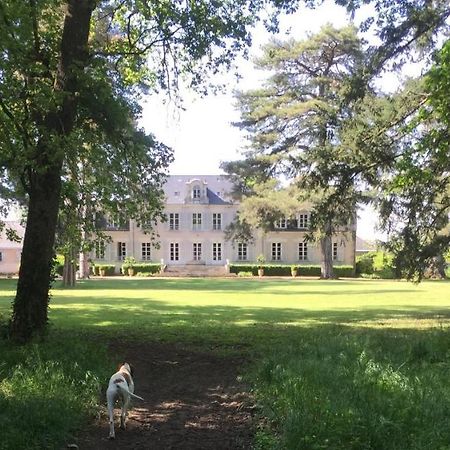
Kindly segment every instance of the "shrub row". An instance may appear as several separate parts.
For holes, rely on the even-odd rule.
[[[115,275],[115,265],[111,264],[96,264],[92,266],[93,274],[96,275],[100,275],[100,271],[103,270],[105,271],[105,275],[109,276],[114,275]]]
[[[144,274],[152,274],[159,273],[161,269],[161,264],[159,263],[135,263],[131,266],[130,264],[124,264],[121,266],[121,270],[124,275],[127,275],[128,268],[132,267],[134,269],[134,273],[137,274],[137,273]]]
[[[265,276],[291,276],[291,268],[296,267],[298,276],[321,276],[321,265],[282,265],[264,264],[263,267]],[[257,264],[244,264],[240,263],[238,264],[230,264],[230,273],[237,274],[241,272],[247,273],[251,273],[256,276],[258,273],[258,268],[261,266]],[[354,277],[354,270],[352,266],[346,265],[342,265],[340,266],[334,266],[335,275],[339,277]]]

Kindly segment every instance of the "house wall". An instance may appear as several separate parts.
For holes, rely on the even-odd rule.
[[[0,274],[16,274],[19,272],[21,253],[21,248],[4,248],[0,247],[1,258],[0,265]]]
[[[171,177],[171,181],[168,185],[167,191],[171,190],[177,194],[173,197],[169,191],[165,211],[168,221],[158,224],[155,231],[158,238],[159,248],[151,247],[151,261],[171,265],[199,264],[224,266],[227,262],[239,262],[237,245],[225,240],[224,230],[234,219],[240,206],[226,199],[223,180],[217,186],[213,186],[216,181],[221,180],[217,177],[209,177],[210,186],[207,181],[185,177]],[[274,230],[267,233],[257,232],[253,243],[247,245],[247,261],[254,262],[259,254],[263,254],[268,262],[291,264],[321,264],[320,245],[308,242],[308,260],[299,260],[299,243],[305,240],[306,230],[296,229]],[[134,221],[130,221],[129,231],[109,231],[112,241],[106,247],[104,260],[97,260],[93,251],[90,258],[97,262],[115,263],[117,273],[122,263],[118,258],[117,249],[117,242],[126,242],[126,256],[133,256],[138,261],[142,261],[141,249],[142,243],[150,242],[150,236],[143,233]],[[355,242],[356,224],[336,234],[332,240],[337,246],[336,264],[354,265],[355,257]],[[272,261],[272,243],[281,243],[281,260]],[[179,215],[179,229],[171,229],[169,219],[170,213]],[[222,214],[221,230],[213,229],[213,213]],[[213,244],[221,244],[221,260],[213,260]],[[193,258],[193,244],[201,244],[201,257],[198,261]],[[171,260],[171,243],[178,244],[178,260]],[[192,217],[194,213],[201,214],[202,220],[201,226],[194,227]],[[193,186],[200,187],[202,197],[194,199],[192,194]],[[211,187],[210,196],[206,190]]]

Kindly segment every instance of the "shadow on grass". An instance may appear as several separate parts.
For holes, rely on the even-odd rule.
[[[133,334],[145,334],[157,331],[160,336],[177,333],[198,333],[200,338],[206,338],[206,332],[218,335],[230,332],[240,334],[247,328],[251,334],[258,328],[262,330],[293,328],[297,325],[309,327],[324,325],[339,325],[367,327],[392,325],[402,327],[426,328],[432,326],[447,326],[450,321],[450,310],[442,307],[393,305],[382,307],[323,309],[316,309],[264,307],[241,307],[225,305],[203,306],[176,305],[158,300],[126,299],[109,299],[106,303],[102,298],[90,297],[88,305],[77,304],[72,307],[69,303],[64,304],[58,303],[53,304],[50,315],[52,322],[65,328],[80,326],[85,329],[96,329],[101,332],[112,333],[128,330]]]

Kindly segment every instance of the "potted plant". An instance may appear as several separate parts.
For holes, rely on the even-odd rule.
[[[133,257],[131,256],[124,258],[124,262],[122,266],[122,272],[125,274],[126,271],[130,277],[134,275],[134,267],[136,263],[136,259]]]
[[[264,268],[263,266],[266,260],[265,261],[265,256],[262,254],[261,254],[257,256],[256,260],[258,264],[258,275],[259,277],[263,277],[264,273]]]
[[[291,265],[291,275],[292,277],[296,277],[298,272],[298,267],[295,265]]]

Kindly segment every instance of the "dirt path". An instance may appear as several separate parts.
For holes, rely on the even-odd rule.
[[[78,436],[76,442],[80,450],[156,449],[160,450],[177,449],[221,449],[226,450],[251,448],[253,432],[251,399],[244,386],[238,380],[239,371],[242,367],[243,360],[219,357],[212,354],[186,351],[173,346],[160,344],[130,345],[116,343],[113,348],[119,359],[133,363],[135,373],[135,392],[145,398],[145,402],[135,401],[133,409],[130,413],[126,431],[116,427],[116,439],[111,441],[107,439],[109,429],[106,414],[102,416],[98,423],[93,425]]]

